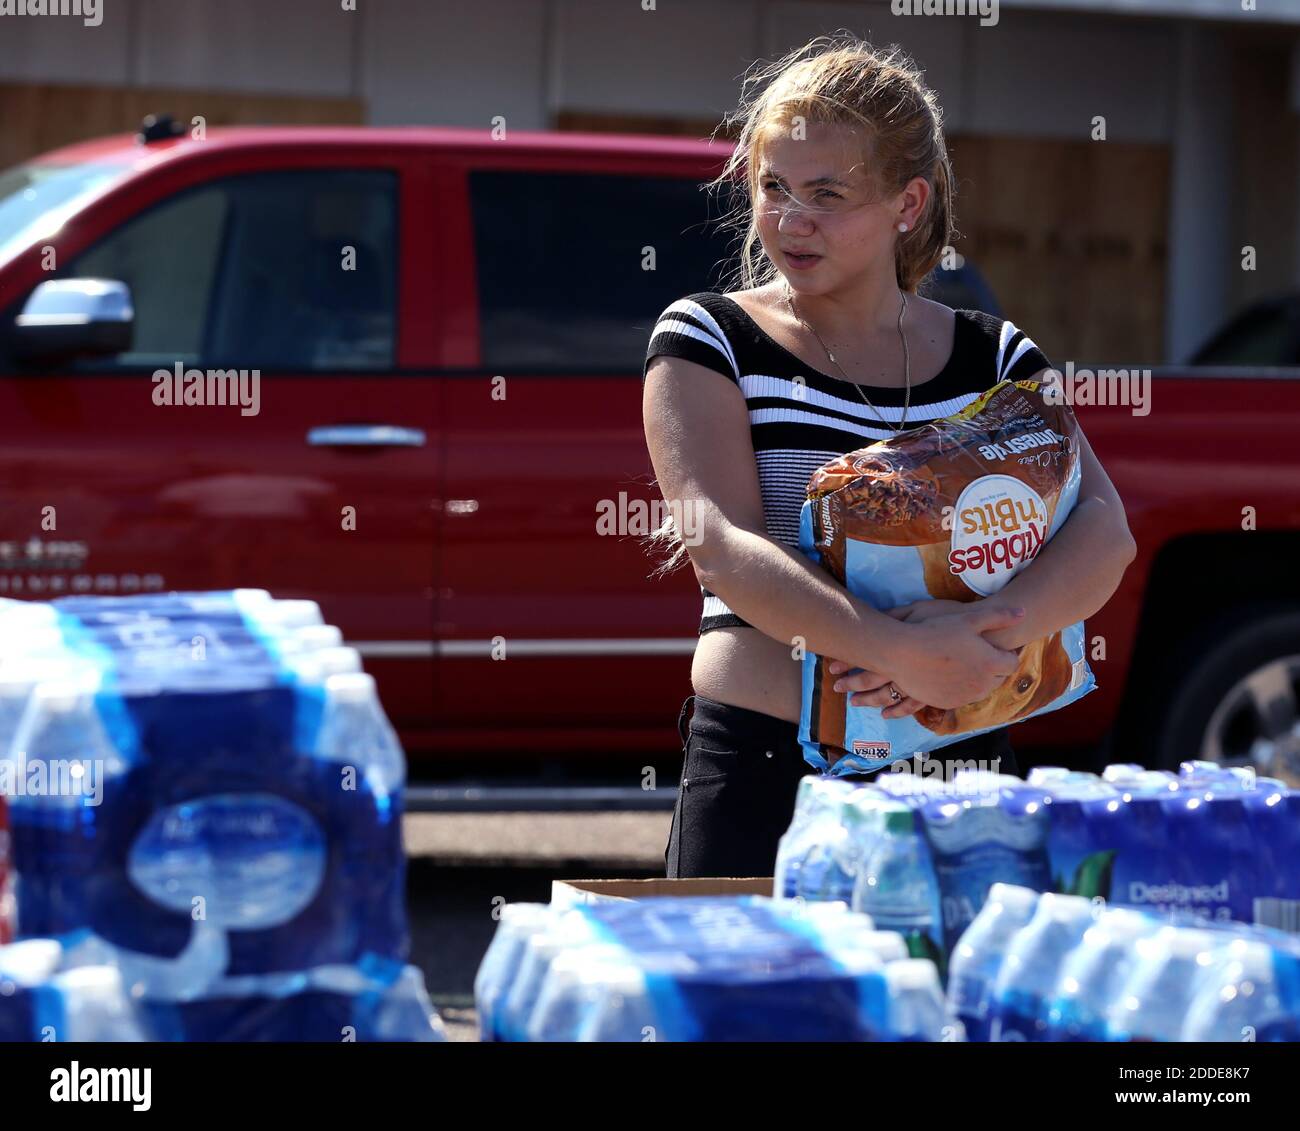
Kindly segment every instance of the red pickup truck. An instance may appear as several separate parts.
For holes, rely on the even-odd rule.
[[[521,765],[671,752],[699,614],[699,589],[689,568],[656,581],[638,535],[654,490],[640,422],[640,366],[653,319],[671,299],[716,285],[731,246],[700,184],[720,170],[727,144],[644,137],[430,129],[215,128],[199,139],[157,126],[142,133],[71,146],[0,174],[0,597],[249,586],[315,599],[361,650],[410,752],[429,769],[466,754]],[[1087,625],[1099,690],[1071,708],[1017,728],[1019,749],[1050,746],[1056,759],[1101,744],[1106,757],[1161,765],[1199,756],[1299,774],[1300,583],[1299,383],[1293,371],[1163,370],[1152,378],[1149,415],[1075,402],[1082,423],[1125,500],[1140,552],[1120,591]]]

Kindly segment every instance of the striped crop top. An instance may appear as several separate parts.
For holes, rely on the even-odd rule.
[[[768,537],[797,549],[800,513],[811,473],[830,459],[894,435],[880,420],[900,421],[905,390],[866,385],[879,416],[842,380],[813,370],[768,335],[735,300],[716,292],[697,292],[670,304],[659,316],[652,331],[643,368],[643,381],[654,356],[677,356],[710,367],[738,385],[746,401]],[[956,310],[953,352],[937,376],[913,387],[907,420],[909,429],[955,413],[1002,379],[1025,380],[1051,365],[1036,344],[1012,323],[976,310]],[[723,627],[748,625],[718,597],[702,588],[703,610],[699,633]],[[805,385],[798,396],[796,378]]]

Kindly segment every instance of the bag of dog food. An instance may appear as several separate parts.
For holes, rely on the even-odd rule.
[[[1077,500],[1081,475],[1077,423],[1070,405],[1045,393],[1041,382],[1002,381],[955,415],[905,432],[832,460],[812,474],[801,514],[800,547],[855,595],[882,611],[923,599],[971,601],[996,593],[1031,560],[1062,524]],[[1021,649],[1019,667],[989,697],[954,709],[927,707],[908,717],[885,719],[880,708],[849,705],[849,693],[834,693],[828,658],[809,652],[804,655],[800,736],[807,762],[837,776],[875,771],[890,763],[1066,706],[1095,688],[1095,680],[1084,655],[1084,627],[1081,621]]]

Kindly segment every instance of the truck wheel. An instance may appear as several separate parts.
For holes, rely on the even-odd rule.
[[[1186,660],[1174,684],[1156,734],[1154,754],[1157,767],[1176,770],[1182,760],[1196,758],[1231,766],[1251,766],[1261,776],[1278,778],[1300,788],[1300,607],[1290,604],[1244,606],[1216,621],[1181,650]]]

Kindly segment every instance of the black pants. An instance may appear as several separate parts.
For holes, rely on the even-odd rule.
[[[683,746],[682,777],[665,855],[667,877],[772,877],[779,842],[791,822],[798,781],[805,775],[819,772],[804,760],[796,724],[770,715],[692,695],[685,700],[677,723]],[[979,760],[1002,774],[1018,774],[1006,727],[954,743],[931,752],[926,761]],[[921,774],[919,758],[910,760],[910,771]],[[875,775],[854,776],[854,780],[869,782]]]

